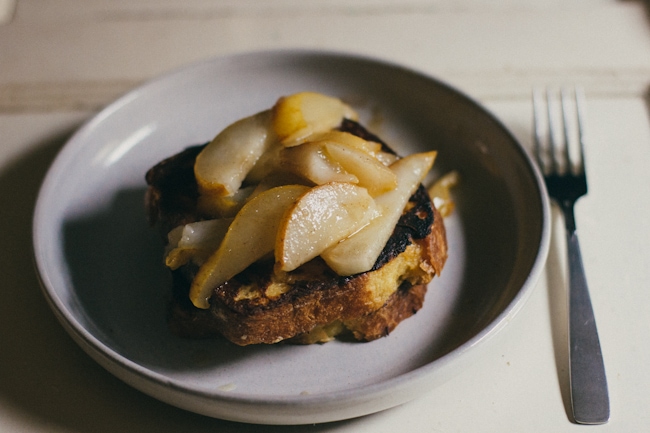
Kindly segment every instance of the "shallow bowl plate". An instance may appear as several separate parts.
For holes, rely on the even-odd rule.
[[[46,297],[55,314],[77,343],[103,367],[139,390],[178,407],[219,418],[256,423],[283,424],[315,423],[351,418],[396,406],[438,385],[477,356],[479,349],[510,320],[530,293],[546,258],[549,240],[549,208],[541,177],[520,145],[499,121],[470,98],[429,76],[374,59],[330,53],[298,51],[254,53],[218,58],[195,64],[149,82],[114,102],[82,127],[67,143],[48,172],[38,199],[34,221],[34,247],[36,263]],[[424,308],[387,337],[371,343],[332,342],[324,345],[236,347],[220,340],[189,341],[170,335],[165,322],[170,280],[162,264],[162,242],[146,222],[143,203],[145,171],[156,163],[189,145],[206,142],[231,122],[272,106],[279,96],[306,90],[316,91],[343,98],[360,112],[361,120],[401,154],[434,149],[439,152],[432,177],[457,169],[463,180],[455,192],[456,212],[446,220],[451,253],[443,273],[431,283]]]

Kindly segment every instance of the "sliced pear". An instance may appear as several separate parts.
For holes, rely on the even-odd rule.
[[[196,222],[177,227],[168,233],[168,252],[165,259],[166,266],[175,269],[192,261],[199,265],[203,263],[207,257],[211,254],[219,247],[232,220],[233,219],[215,219]]]
[[[225,218],[234,217],[236,214],[243,206],[249,197],[255,189],[255,186],[249,186],[238,189],[233,195],[227,196],[218,196],[206,194],[199,196],[197,202],[197,208],[202,215],[208,215],[214,218]]]
[[[263,179],[281,174],[297,176],[302,179],[309,181],[313,185],[319,185],[331,182],[343,182],[358,183],[357,177],[347,172],[336,162],[331,160],[326,153],[323,144],[308,142],[299,146],[289,147],[283,147],[279,150],[273,149],[262,157],[259,164],[253,169],[247,178],[247,182],[260,183]]]
[[[260,157],[271,146],[275,139],[271,130],[271,111],[268,110],[240,120],[227,127],[212,140],[197,156],[194,168],[195,175],[201,194],[220,197],[231,196],[237,192],[246,176]]]
[[[379,142],[368,141],[361,138],[350,133],[336,130],[332,130],[311,138],[315,142],[319,142],[325,144],[329,142],[333,142],[364,152],[380,161],[384,165],[388,166],[395,162],[399,157],[393,153],[386,152],[382,150],[382,146]]]
[[[332,130],[316,136],[312,138],[312,141],[327,142],[335,142],[364,152],[370,155],[374,156],[381,151],[381,144],[376,142],[368,141],[362,138],[348,132],[335,130]]]
[[[339,126],[344,118],[357,119],[358,115],[353,109],[339,99],[313,92],[303,92],[280,98],[273,108],[273,130],[285,146],[293,146],[303,143],[311,135],[323,133]]]
[[[199,269],[192,283],[189,295],[191,301],[196,307],[204,309],[209,307],[208,301],[213,289],[236,275],[253,263],[274,250],[279,225],[286,211],[294,205],[300,197],[309,191],[309,187],[298,185],[287,185],[270,189],[259,194],[244,205],[229,227],[220,246],[206,261]]]
[[[260,157],[256,163],[251,169],[245,178],[244,183],[249,184],[256,184],[277,170],[280,154],[285,148],[279,141],[275,140]]]
[[[452,214],[455,207],[455,204],[451,196],[450,190],[457,186],[460,180],[460,174],[456,171],[452,171],[447,173],[437,180],[428,190],[430,196],[434,204],[443,217],[446,217]]]
[[[315,187],[301,197],[285,215],[279,227],[275,252],[276,268],[282,271],[290,271],[316,257],[323,251],[362,228],[378,215],[377,208],[374,201],[365,188],[359,187],[349,183],[339,183],[335,182]]]
[[[247,199],[250,200],[263,192],[273,188],[285,185],[297,185],[314,186],[301,177],[287,172],[275,172],[264,178],[260,182],[256,184],[253,190]]]
[[[396,154],[382,151],[381,151],[377,153],[376,153],[375,157],[386,166],[389,166],[396,162],[399,158]]]
[[[347,172],[358,178],[359,186],[366,187],[371,196],[375,197],[395,188],[397,184],[396,176],[392,171],[373,156],[360,150],[341,144],[333,142],[326,142],[325,149],[330,158],[341,166]]]
[[[397,187],[393,190],[379,196],[374,199],[382,214],[353,235],[321,253],[321,256],[332,269],[339,275],[346,276],[368,271],[372,268],[391,235],[404,209],[410,198],[433,165],[436,155],[436,151],[413,154],[397,161],[390,167],[397,177]]]
[[[320,185],[331,182],[339,182],[358,183],[359,179],[354,175],[348,172],[339,164],[335,161],[332,161],[325,152],[325,148],[319,143],[313,143],[309,142],[299,146],[283,149],[279,156],[278,165],[278,170],[293,173],[311,181],[316,185]]]

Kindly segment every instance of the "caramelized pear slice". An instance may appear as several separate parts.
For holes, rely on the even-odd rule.
[[[339,275],[346,276],[368,271],[372,268],[392,233],[404,209],[410,198],[431,168],[435,159],[436,151],[414,154],[396,161],[390,168],[395,173],[397,180],[397,188],[375,198],[375,202],[380,210],[381,214],[367,225],[353,235],[323,252],[321,256],[332,269]]]
[[[247,199],[249,201],[263,192],[276,187],[287,185],[302,185],[311,187],[313,185],[305,181],[305,179],[288,172],[276,172],[264,178],[256,184],[253,190]]]
[[[388,166],[395,162],[399,157],[393,153],[386,152],[382,150],[382,146],[379,142],[368,141],[360,137],[354,135],[348,132],[333,130],[322,134],[317,135],[311,138],[312,141],[325,144],[329,142],[333,142],[351,148],[364,152],[380,161],[384,165]]]
[[[213,218],[225,218],[234,217],[239,211],[248,199],[255,189],[255,186],[248,186],[238,189],[233,195],[227,196],[220,196],[203,194],[199,196],[197,202],[197,208],[202,215],[209,216]]]
[[[333,161],[337,163],[347,172],[355,176],[359,180],[358,185],[366,188],[371,196],[375,197],[379,195],[394,189],[397,185],[396,175],[386,166],[373,156],[360,150],[341,144],[333,142],[326,142],[325,149],[328,155]]]
[[[270,189],[259,194],[244,205],[229,227],[220,246],[206,261],[199,269],[191,285],[189,297],[193,304],[198,308],[207,309],[212,290],[244,270],[251,264],[273,251],[276,243],[276,237],[280,223],[287,210],[293,206],[299,198],[309,191],[309,187],[298,185],[287,185]]]
[[[229,226],[233,220],[229,219],[219,219],[200,221],[177,227],[169,232],[168,237],[168,252],[165,259],[166,266],[172,269],[175,269],[192,261],[200,265],[218,248],[222,241]]]
[[[345,131],[332,130],[322,134],[313,137],[312,141],[316,141],[325,143],[328,142],[332,142],[344,145],[351,148],[365,152],[369,155],[374,156],[381,151],[381,144],[373,141],[369,141]]]
[[[261,157],[259,162],[246,179],[247,182],[257,183],[268,177],[281,174],[297,176],[304,181],[309,181],[311,185],[319,185],[331,182],[341,182],[358,183],[357,177],[345,171],[341,165],[329,158],[322,143],[307,142],[299,146],[275,148]]]
[[[354,120],[358,118],[357,113],[340,99],[313,92],[303,92],[280,98],[273,108],[273,130],[285,146],[294,146],[303,143],[312,135],[326,132],[339,126],[344,118],[348,118]]]
[[[318,256],[321,252],[344,239],[362,228],[378,215],[377,208],[373,199],[364,188],[348,183],[335,182],[315,187],[301,197],[285,215],[282,220],[278,231],[275,252],[276,267],[281,271],[290,271]]]
[[[260,157],[271,146],[275,139],[270,129],[271,111],[268,110],[240,120],[227,127],[212,140],[198,155],[194,167],[194,171],[201,195],[215,196],[220,197],[231,196],[237,192],[246,176]]]
[[[450,190],[457,186],[460,181],[460,174],[456,171],[451,171],[439,178],[428,190],[430,196],[435,206],[443,217],[447,217],[452,214],[456,204],[451,196]]]
[[[384,165],[389,166],[396,162],[399,158],[396,154],[382,151],[379,151],[375,156],[378,160],[384,164]]]
[[[314,143],[310,142],[294,147],[284,149],[280,152],[277,171],[289,172],[302,177],[312,182],[317,185],[321,185],[331,182],[345,182],[357,184],[359,180],[355,175],[347,172],[342,166],[328,157],[323,146],[318,143]]]

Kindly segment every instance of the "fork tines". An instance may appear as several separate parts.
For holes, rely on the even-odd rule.
[[[540,168],[544,174],[554,173],[563,175],[568,169],[571,173],[580,174],[584,173],[584,140],[583,117],[584,91],[578,87],[572,89],[564,88],[552,90],[548,88],[544,91],[540,89],[533,90],[535,144],[534,153]]]

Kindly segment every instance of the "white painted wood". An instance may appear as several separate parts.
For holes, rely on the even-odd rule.
[[[539,83],[580,82],[591,92],[603,95],[642,95],[646,90],[650,73],[650,37],[647,11],[643,3],[599,1],[587,9],[582,2],[566,2],[554,8],[527,1],[515,7],[509,2],[499,6],[470,8],[475,3],[431,2],[407,2],[400,10],[385,6],[379,0],[351,8],[340,3],[284,1],[272,7],[263,2],[263,12],[256,12],[255,2],[223,3],[193,2],[187,7],[168,1],[159,6],[157,2],[77,2],[58,0],[45,3],[23,0],[12,23],[0,27],[0,56],[3,60],[0,78],[0,111],[14,111],[86,108],[95,109],[146,79],[182,65],[212,56],[245,51],[294,48],[344,51],[379,57],[407,65],[439,77],[480,98],[508,98],[525,96],[532,85]]]

